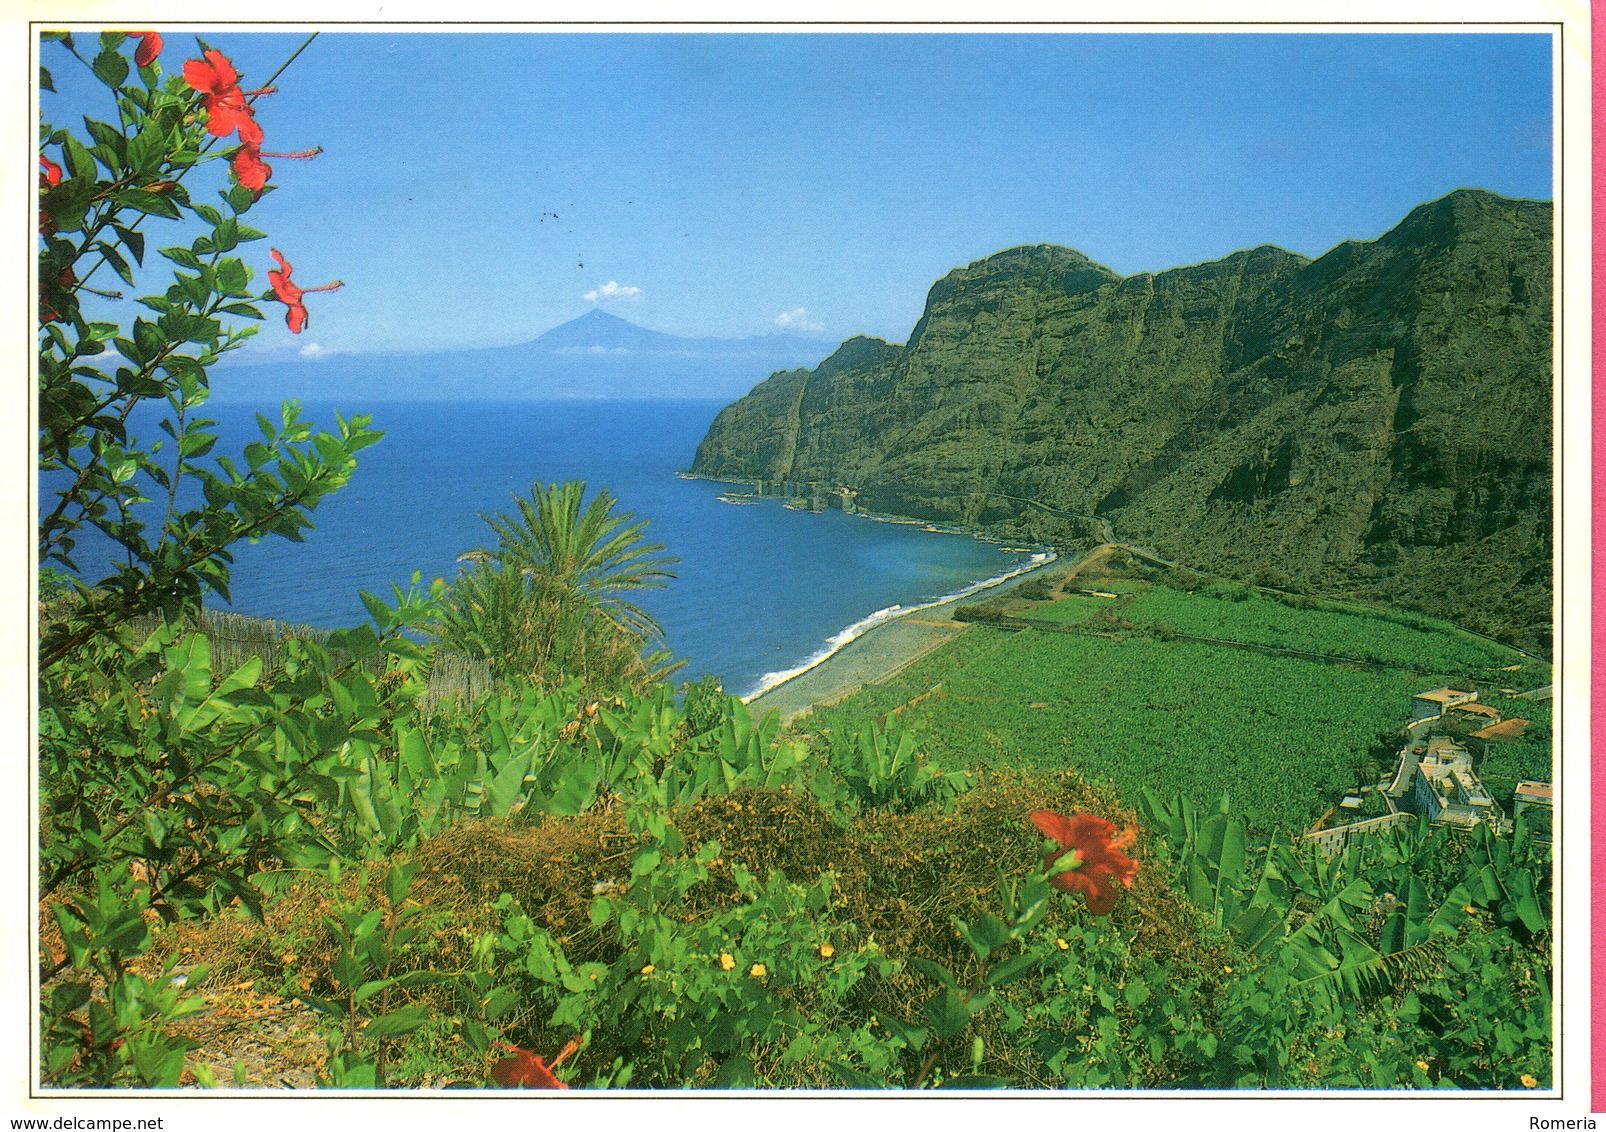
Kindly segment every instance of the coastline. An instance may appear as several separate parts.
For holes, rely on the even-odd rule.
[[[785,722],[819,705],[839,698],[862,686],[889,679],[966,628],[968,623],[953,620],[954,607],[984,592],[992,596],[1008,593],[1030,577],[1044,575],[1065,562],[1056,550],[1040,544],[1014,545],[967,524],[935,521],[857,509],[848,515],[873,522],[910,526],[940,534],[966,536],[977,541],[1032,555],[1029,561],[1001,575],[980,580],[938,599],[905,608],[896,605],[878,610],[836,633],[819,649],[792,668],[764,674],[753,688],[739,695],[757,719],[772,710],[779,710]],[[750,487],[755,480],[710,475],[683,469],[673,473],[681,479]],[[779,502],[779,496],[762,496],[739,501],[746,503]]]
[[[1083,559],[1075,559],[1068,566],[1064,557],[1054,557],[936,602],[898,611],[875,622],[792,674],[744,700],[756,719],[772,710],[779,711],[785,723],[824,703],[838,699],[865,685],[885,681],[970,627],[967,623],[953,620],[953,608],[984,591],[993,596],[1008,593],[1026,580],[1080,566]]]

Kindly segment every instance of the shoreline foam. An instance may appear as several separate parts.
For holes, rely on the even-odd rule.
[[[764,674],[753,688],[739,697],[745,705],[796,678],[819,667],[847,646],[877,628],[908,615],[958,601],[1049,565],[1059,557],[1053,551],[1037,552],[1025,563],[1003,574],[970,584],[955,592],[933,600],[908,606],[897,604],[878,610],[851,624],[828,639],[824,647],[812,654],[796,667]]]

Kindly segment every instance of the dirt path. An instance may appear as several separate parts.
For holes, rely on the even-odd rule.
[[[833,702],[868,684],[887,681],[969,627],[953,619],[954,607],[977,598],[973,595],[890,620],[853,641],[818,666],[753,699],[748,705],[756,718],[772,710],[779,711],[785,722],[817,706]],[[985,593],[987,599],[1005,594],[1032,577],[1070,578],[1105,561],[1120,547],[1105,543],[1071,564],[1060,560],[1021,575]]]

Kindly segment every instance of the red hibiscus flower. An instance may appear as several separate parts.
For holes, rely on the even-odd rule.
[[[271,174],[271,168],[263,161],[260,147],[263,140],[263,132],[252,116],[239,119],[238,128],[241,145],[232,158],[232,165],[239,183],[254,193],[260,194]]]
[[[131,37],[137,36],[140,40],[140,44],[136,49],[134,58],[137,66],[144,67],[149,65],[156,60],[163,48],[163,41],[161,35],[153,31],[126,33]]]
[[[545,1065],[542,1058],[516,1046],[502,1045],[514,1055],[500,1060],[492,1067],[491,1075],[494,1082],[504,1088],[552,1089],[569,1089],[568,1085],[558,1079],[549,1067]],[[553,1069],[564,1058],[561,1054],[554,1062]]]
[[[39,305],[38,320],[42,324],[61,320],[61,316],[46,296],[51,289],[44,280],[40,280],[39,289]],[[77,285],[77,281],[73,268],[69,265],[61,271],[54,285],[56,289],[69,290]]]
[[[42,154],[38,156],[41,169],[38,175],[39,188],[44,191],[60,184],[63,178],[63,171],[60,166]],[[38,215],[39,230],[41,234],[48,237],[54,234],[56,230],[54,219],[46,209],[41,208]]]
[[[239,77],[230,60],[213,48],[205,51],[205,60],[188,60],[183,67],[183,77],[190,87],[203,95],[202,106],[208,116],[206,128],[213,136],[223,137],[235,131],[242,121],[249,121],[252,113],[238,82]]]
[[[231,163],[239,183],[259,196],[271,175],[271,167],[262,160],[266,157],[303,160],[315,158],[322,152],[322,147],[289,153],[264,153],[260,148],[263,138],[261,127],[252,118],[248,117],[239,121],[239,135],[242,144],[233,155]]]
[[[1029,817],[1043,834],[1062,847],[1044,859],[1043,869],[1050,874],[1050,884],[1066,892],[1082,892],[1089,908],[1095,915],[1106,915],[1113,909],[1123,888],[1129,888],[1140,866],[1121,850],[1135,841],[1136,831],[1131,826],[1117,836],[1113,824],[1094,815],[1077,814],[1067,818],[1051,811],[1035,811]],[[1054,865],[1069,853],[1074,855],[1067,868],[1055,872]]]
[[[250,116],[239,121],[239,133],[242,145],[236,150],[231,162],[238,181],[244,187],[255,193],[260,193],[271,175],[271,168],[262,159],[260,147],[263,137],[260,126]]]
[[[286,305],[289,309],[286,316],[287,324],[292,333],[299,334],[308,321],[308,314],[301,297],[307,293],[336,290],[344,285],[340,280],[314,288],[302,289],[293,284],[291,280],[292,266],[277,249],[271,249],[271,255],[279,266],[279,270],[269,270],[268,277],[276,299]]]

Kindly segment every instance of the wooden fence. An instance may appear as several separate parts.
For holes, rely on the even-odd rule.
[[[297,639],[326,647],[331,630],[209,609],[191,621],[190,628],[206,635],[210,647],[214,672],[230,672],[253,656],[261,659],[267,672],[282,671],[287,643]],[[494,683],[487,661],[436,650],[428,687],[418,701],[425,711],[456,699],[470,700],[491,689]],[[149,634],[160,622],[156,617],[136,619],[134,626],[140,634]],[[377,657],[363,664],[366,671],[376,674],[382,669],[382,659]]]

